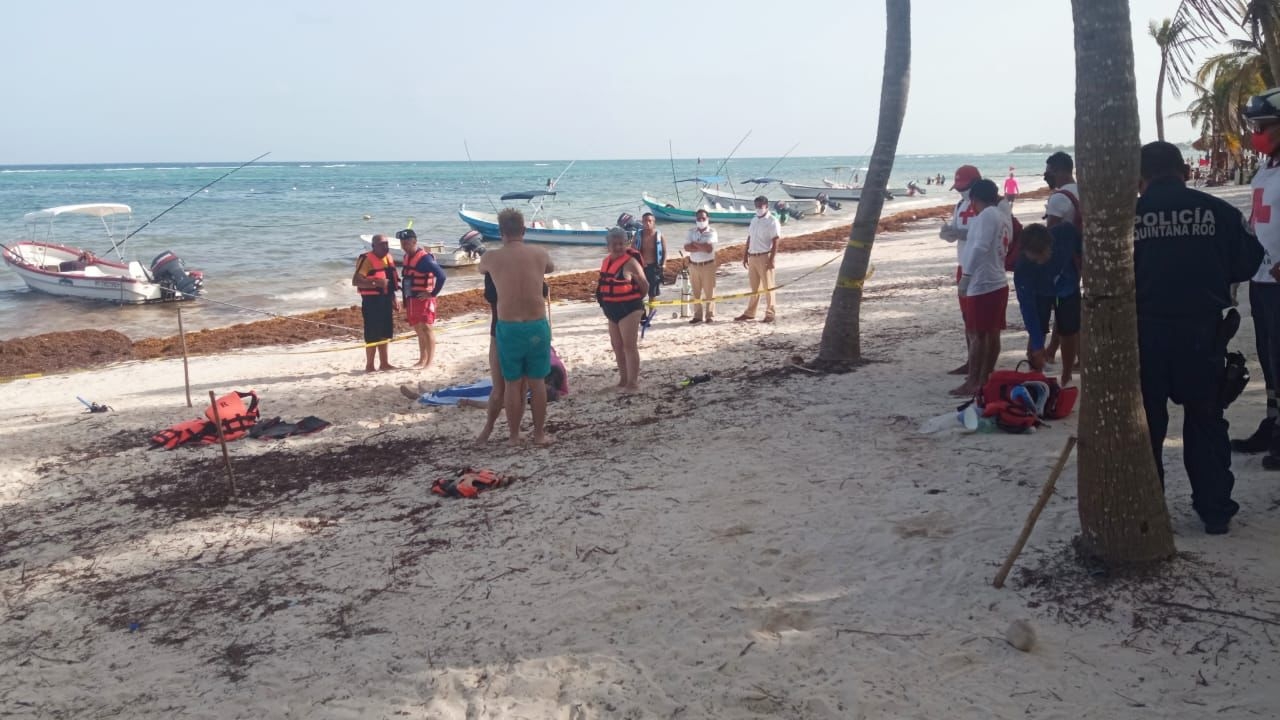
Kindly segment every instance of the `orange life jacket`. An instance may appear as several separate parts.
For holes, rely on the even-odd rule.
[[[361,261],[367,261],[371,269],[366,276],[372,279],[383,277],[387,278],[388,284],[385,290],[374,288],[358,288],[358,294],[366,296],[377,296],[391,294],[395,291],[398,283],[394,259],[388,254],[385,259],[377,257],[371,250],[361,256]]]
[[[258,398],[255,392],[243,393],[234,391],[216,399],[218,416],[221,420],[224,439],[230,441],[245,436],[259,418]],[[212,433],[201,438],[204,443],[218,442],[216,426]],[[215,421],[213,407],[206,409],[205,414],[211,424]]]
[[[628,261],[633,258],[643,266],[643,260],[641,254],[633,248],[628,247],[623,255],[617,258],[606,256],[602,262],[597,293],[598,302],[618,303],[634,301],[643,298],[644,294],[634,280],[625,277],[623,270]]]
[[[420,248],[412,255],[405,258],[403,274],[406,286],[405,291],[407,296],[420,297],[430,296],[434,292],[436,281],[435,273],[429,271],[425,273],[418,271],[416,267],[420,259],[429,254],[424,250]]]
[[[254,392],[243,393],[234,391],[217,399],[218,415],[222,421],[223,433],[226,440],[231,441],[245,436],[259,419],[258,398]],[[218,438],[214,417],[213,407],[205,409],[205,419],[195,419],[177,423],[151,436],[153,446],[173,449],[184,444],[199,441],[207,444],[217,442]]]

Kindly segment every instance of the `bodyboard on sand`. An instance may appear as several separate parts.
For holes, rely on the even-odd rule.
[[[471,384],[452,386],[424,394],[419,398],[419,402],[425,405],[457,405],[460,400],[467,399],[484,400],[488,398],[492,390],[492,379],[486,378]]]

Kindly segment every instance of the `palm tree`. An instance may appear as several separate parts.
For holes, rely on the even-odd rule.
[[[1185,20],[1197,34],[1225,36],[1229,27],[1242,27],[1248,29],[1251,40],[1265,58],[1272,80],[1280,78],[1280,3],[1275,0],[1181,0],[1174,16],[1174,21]]]
[[[1256,47],[1249,40],[1233,40],[1230,51],[1208,58],[1197,72],[1192,83],[1198,94],[1183,113],[1201,130],[1200,145],[1210,153],[1210,175],[1224,169],[1229,158],[1238,159],[1244,149],[1248,130],[1238,112],[1250,96],[1261,92],[1270,82],[1268,65]]]
[[[910,0],[886,0],[886,41],[877,133],[862,194],[842,261],[827,316],[818,357],[813,363],[814,367],[831,370],[847,370],[862,359],[860,341],[860,311],[863,287],[869,266],[872,247],[895,157],[908,99],[911,53]]]
[[[1190,64],[1192,60],[1192,49],[1207,42],[1209,35],[1191,33],[1189,21],[1185,19],[1165,19],[1161,23],[1151,20],[1148,27],[1149,34],[1155,41],[1160,50],[1161,59],[1156,91],[1156,123],[1158,139],[1164,141],[1164,130],[1163,94],[1166,84],[1175,98],[1179,98],[1182,85],[1190,81]]]
[[[1081,549],[1112,567],[1169,559],[1175,551],[1170,521],[1154,463],[1140,391],[1133,250],[1134,190],[1138,183],[1139,125],[1128,0],[1072,0],[1076,57],[1076,158],[1084,212],[1083,335],[1090,372],[1083,377],[1078,470],[1078,507],[1081,524]]]

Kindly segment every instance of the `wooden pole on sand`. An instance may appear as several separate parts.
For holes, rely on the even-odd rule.
[[[227,473],[230,494],[234,496],[236,493],[236,488],[231,464],[218,408],[214,391],[210,390],[209,395],[216,429],[219,442],[221,446]]]
[[[1071,453],[1077,442],[1076,436],[1072,435],[1068,439],[1047,482],[1042,491],[1035,505],[1032,509],[1016,542],[993,581],[993,586],[998,589],[1003,587],[1005,581],[1016,559],[1024,547],[1042,511],[1046,505],[1053,492],[1058,478],[1065,467]]]
[[[184,328],[183,324],[181,303],[177,304],[177,313],[183,361],[184,377],[184,383],[186,395],[186,402],[188,407],[192,407],[189,377],[188,360],[188,354]]]

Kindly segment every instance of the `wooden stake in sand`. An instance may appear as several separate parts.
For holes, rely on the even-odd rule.
[[[1041,513],[1052,494],[1057,480],[1064,468],[1070,455],[1076,444],[1077,439],[1074,435],[1069,437],[1035,505],[1032,509],[1014,546],[993,581],[993,586],[998,589],[1002,587],[1016,559],[1024,547]]]
[[[228,451],[214,391],[210,390],[209,395],[216,429],[219,442],[221,446],[228,478],[229,490],[231,495],[236,495],[236,488]]]
[[[192,403],[190,389],[187,346],[183,324],[181,304],[179,303],[177,307],[177,314],[183,362],[184,376],[184,382],[187,406],[192,407]]]

